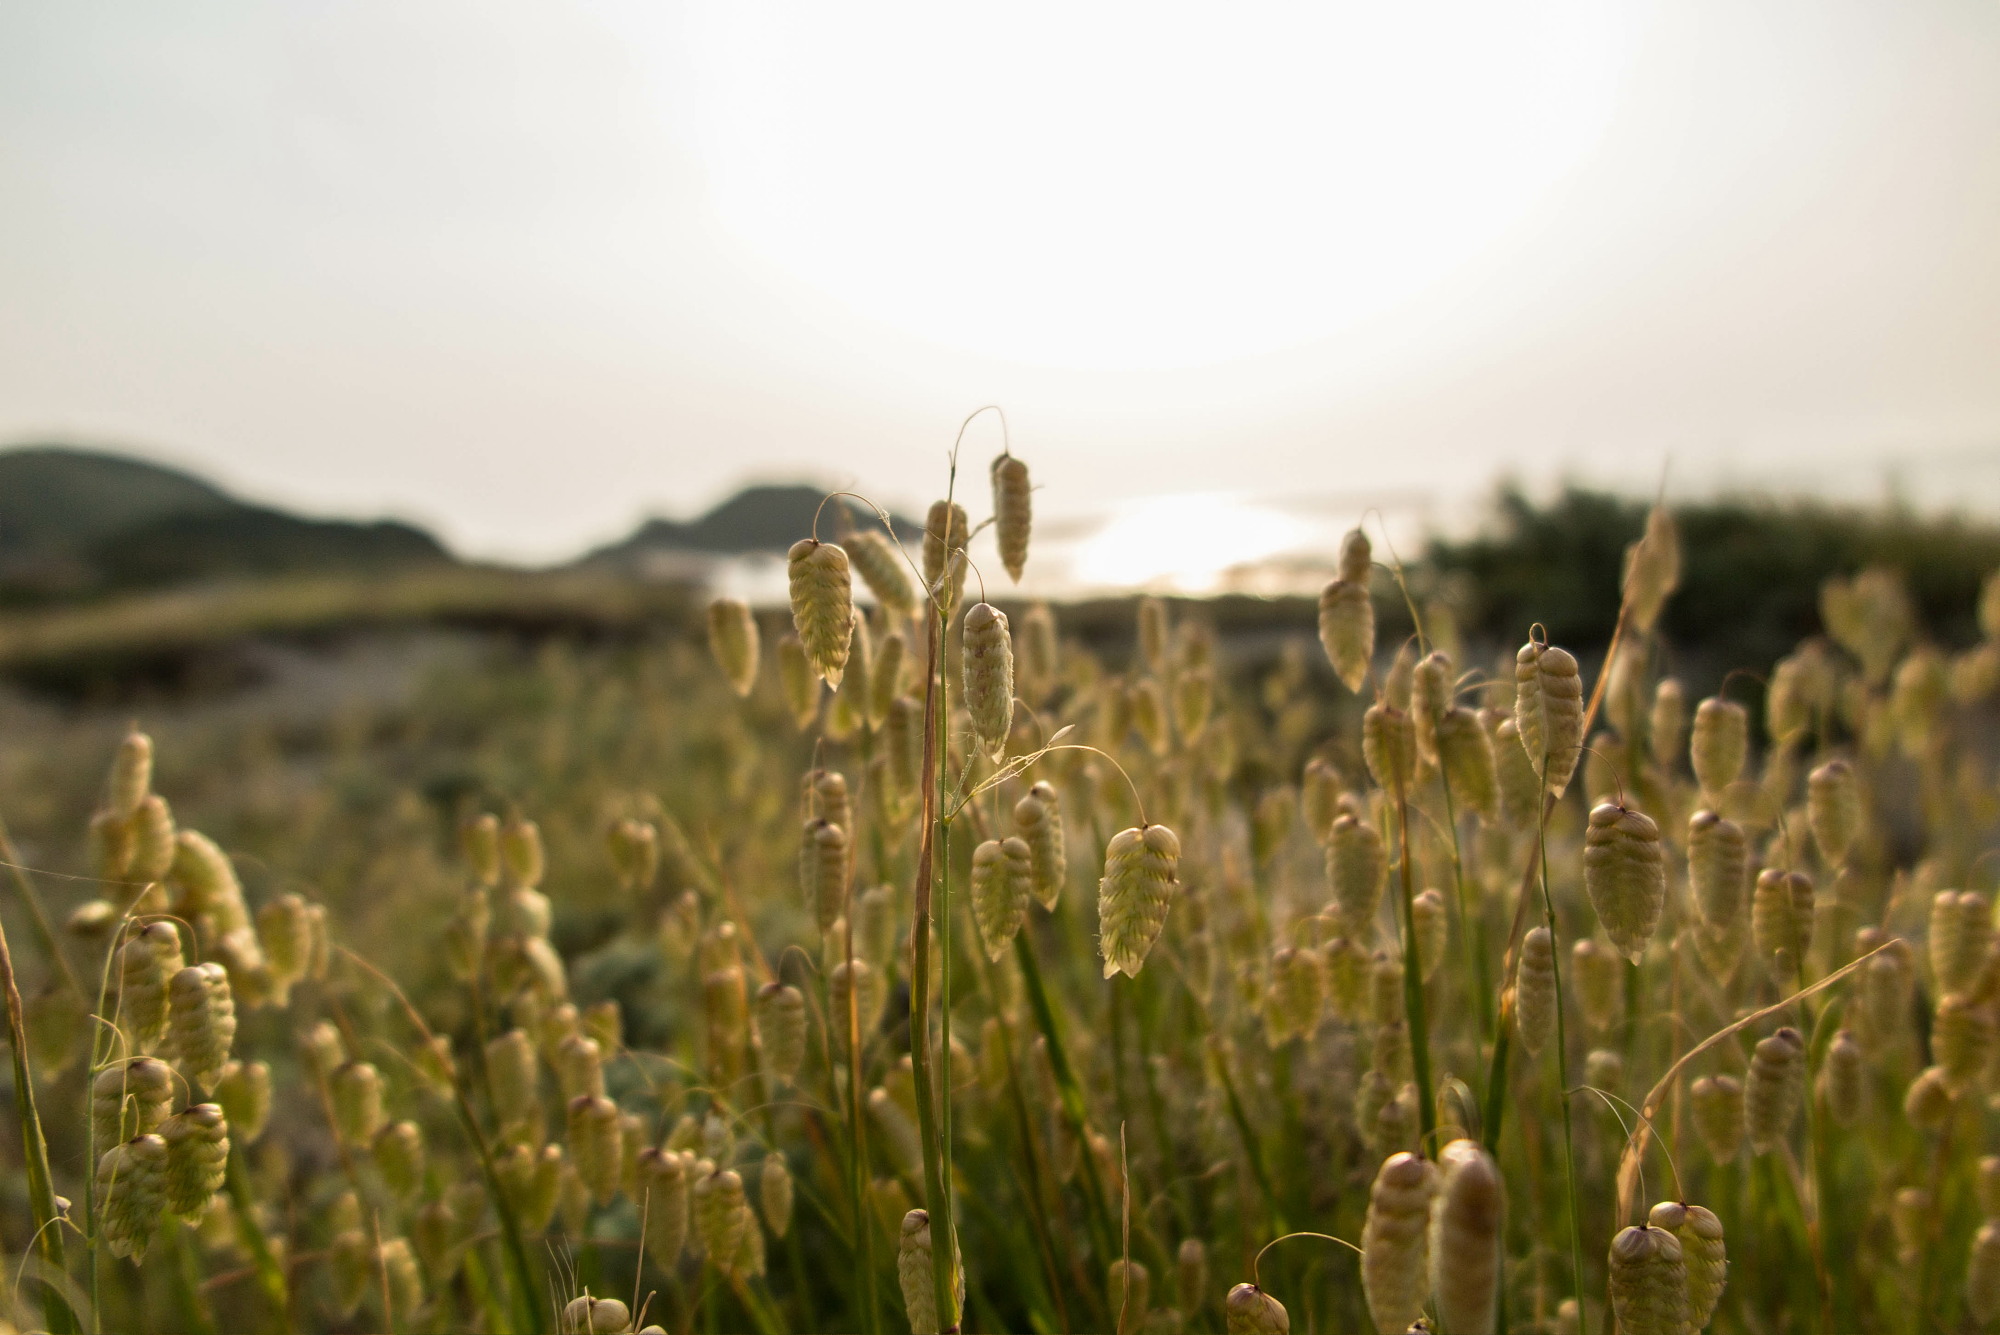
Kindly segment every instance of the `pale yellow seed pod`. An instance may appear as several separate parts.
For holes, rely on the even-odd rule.
[[[1523,1049],[1531,1056],[1538,1054],[1548,1042],[1555,1029],[1557,981],[1553,938],[1547,926],[1537,926],[1524,934],[1516,966],[1514,1009],[1517,1030]]]
[[[749,1008],[747,982],[741,966],[732,965],[712,972],[705,976],[703,984],[704,1025],[710,1078],[725,1087],[733,1085],[748,1072]]]
[[[210,963],[186,967],[177,972],[168,983],[168,1046],[183,1074],[204,1090],[211,1088],[228,1060],[237,1024],[228,975],[221,965]]]
[[[478,883],[489,887],[498,886],[501,874],[501,866],[498,818],[490,812],[464,819],[459,828],[461,852]]]
[[[1176,1253],[1175,1288],[1175,1304],[1185,1316],[1192,1317],[1205,1306],[1208,1280],[1208,1259],[1205,1245],[1199,1238],[1189,1237],[1180,1243]]]
[[[205,915],[213,919],[213,930],[219,936],[251,925],[240,882],[226,853],[210,839],[194,830],[181,830],[176,837],[176,852],[170,875],[182,891],[182,900],[176,911],[191,919]]]
[[[1324,651],[1336,675],[1350,691],[1358,693],[1367,676],[1374,652],[1375,630],[1374,613],[1366,582],[1353,582],[1337,579],[1328,583],[1321,592],[1319,604],[1319,634]]]
[[[1722,794],[1742,773],[1748,755],[1748,715],[1743,706],[1713,695],[1701,701],[1696,710],[1689,745],[1690,764],[1703,792],[1711,802],[1718,802]]]
[[[519,1127],[539,1123],[538,1068],[534,1045],[526,1032],[516,1027],[489,1041],[486,1048],[486,1067],[495,1115],[503,1127]]]
[[[619,1335],[630,1330],[630,1311],[626,1304],[620,1300],[595,1298],[586,1292],[563,1306],[558,1324],[561,1335]]]
[[[1924,1070],[1914,1079],[1906,1092],[1903,1105],[1906,1118],[1916,1129],[1929,1131],[1941,1128],[1949,1118],[1955,1102],[1950,1083],[1941,1067],[1934,1065]]]
[[[148,1057],[142,1057],[102,1070],[92,1083],[90,1114],[94,1144],[102,1150],[158,1128],[166,1118],[172,1095],[172,1075],[165,1062]]]
[[[113,760],[109,781],[109,808],[120,820],[129,820],[149,793],[153,766],[153,746],[149,735],[134,730],[122,740]]]
[[[1643,537],[1626,549],[1622,590],[1622,598],[1633,629],[1643,634],[1652,631],[1667,599],[1678,584],[1681,571],[1681,551],[1677,529],[1668,511],[1660,504],[1649,510]]]
[[[185,966],[178,930],[172,922],[154,921],[132,936],[119,950],[120,1018],[135,1047],[144,1052],[156,1048],[167,1038],[169,981]]]
[[[108,882],[120,882],[128,880],[134,852],[131,823],[107,808],[98,812],[90,819],[89,832],[93,871],[101,879]]]
[[[1040,781],[1015,805],[1014,814],[1016,834],[1027,843],[1031,857],[1030,893],[1042,907],[1052,911],[1056,905],[1067,877],[1066,857],[1061,802],[1056,789],[1045,781]]]
[[[1365,585],[1372,574],[1372,546],[1364,531],[1357,527],[1344,535],[1339,552],[1338,574],[1340,578],[1350,583]]]
[[[1489,825],[1499,819],[1501,798],[1493,741],[1473,710],[1452,706],[1441,713],[1433,731],[1440,766],[1455,803],[1462,809],[1470,809]]]
[[[1331,762],[1323,757],[1315,756],[1307,761],[1302,773],[1299,800],[1301,817],[1312,839],[1323,844],[1329,837],[1332,825],[1341,813],[1340,800],[1344,793],[1341,778]]]
[[[773,980],[758,990],[756,1001],[756,1023],[760,1042],[763,1069],[773,1080],[786,1084],[793,1083],[803,1064],[807,1043],[807,1018],[804,997],[797,988]]]
[[[546,855],[538,824],[531,820],[518,817],[506,821],[499,831],[499,848],[502,867],[507,883],[514,888],[532,890],[539,886],[546,872]]]
[[[1718,1162],[1730,1162],[1736,1157],[1744,1135],[1746,1115],[1743,1085],[1735,1077],[1726,1075],[1700,1077],[1689,1088],[1691,1117],[1705,1144]]]
[[[1826,1051],[1821,1072],[1821,1084],[1829,1114],[1838,1125],[1852,1125],[1859,1120],[1865,1108],[1867,1079],[1866,1060],[1861,1045],[1850,1030],[1839,1030]]]
[[[1610,1299],[1622,1335],[1684,1335],[1688,1327],[1688,1280],[1683,1249],[1675,1233],[1649,1225],[1623,1228],[1612,1240],[1608,1258]]]
[[[961,594],[965,572],[964,551],[968,540],[969,522],[965,510],[955,503],[939,500],[929,507],[922,546],[924,582],[947,612],[956,605]],[[949,589],[941,589],[941,583],[948,572],[951,576]]]
[[[851,564],[882,608],[899,618],[907,618],[916,612],[920,601],[901,550],[884,535],[871,529],[853,534],[845,545]]]
[[[1182,670],[1173,680],[1172,689],[1175,729],[1185,741],[1191,742],[1202,734],[1206,727],[1213,705],[1214,683],[1212,668],[1202,667]]]
[[[1620,803],[1602,803],[1591,810],[1585,841],[1584,874],[1586,893],[1616,948],[1636,965],[1658,927],[1665,901],[1664,853],[1657,824],[1649,817]]]
[[[1386,1158],[1372,1184],[1363,1230],[1361,1267],[1364,1293],[1378,1335],[1400,1335],[1422,1312],[1430,1288],[1429,1243],[1431,1208],[1438,1186],[1438,1171],[1427,1159],[1404,1151]]]
[[[1679,1202],[1663,1202],[1653,1207],[1650,1217],[1651,1226],[1671,1231],[1682,1246],[1686,1275],[1689,1329],[1697,1331],[1707,1326],[1726,1284],[1728,1265],[1723,1226],[1719,1218],[1705,1207]]]
[[[170,873],[177,850],[177,832],[169,804],[157,794],[148,794],[141,801],[127,823],[129,834],[129,857],[125,872],[133,881],[156,882],[164,880]]]
[[[650,1148],[640,1151],[635,1166],[635,1177],[638,1199],[645,1223],[647,1252],[662,1269],[673,1269],[685,1244],[690,1222],[690,1157],[674,1150]]]
[[[1533,830],[1539,820],[1543,799],[1542,781],[1519,738],[1518,724],[1511,716],[1497,722],[1491,732],[1502,817],[1506,824],[1516,829]]]
[[[878,976],[864,960],[856,959],[851,962],[844,960],[834,966],[828,975],[830,1020],[837,1048],[844,1051],[848,1036],[849,1011],[851,1003],[863,1043],[875,1027],[881,1006],[881,990],[878,984]]]
[[[1106,979],[1120,972],[1136,978],[1162,929],[1176,888],[1180,843],[1175,833],[1162,824],[1122,830],[1107,844],[1105,870],[1099,886],[1099,941]]]
[[[1448,1143],[1439,1154],[1439,1185],[1433,1206],[1429,1247],[1432,1285],[1440,1328],[1456,1335],[1493,1335],[1501,1253],[1500,1231],[1505,1207],[1505,1186],[1493,1158],[1476,1142],[1462,1138]]]
[[[1117,1330],[1137,1332],[1143,1327],[1150,1304],[1150,1274],[1142,1264],[1121,1257],[1109,1264],[1107,1280],[1107,1308],[1113,1315]]]
[[[1033,873],[1031,852],[1027,843],[1016,835],[1003,840],[986,840],[976,847],[972,857],[970,894],[974,915],[988,960],[996,962],[1007,952],[1026,915]]]
[[[1334,937],[1320,951],[1327,984],[1329,1000],[1337,1016],[1350,1022],[1357,1022],[1365,1018],[1368,1001],[1368,989],[1372,966],[1367,952],[1346,937]]]
[[[1586,937],[1575,942],[1572,948],[1572,975],[1578,1008],[1591,1028],[1601,1031],[1613,1029],[1622,1020],[1624,1009],[1623,971],[1618,953],[1594,939]]]
[[[1226,1335],[1289,1335],[1289,1316],[1283,1304],[1251,1283],[1240,1283],[1231,1288],[1225,1300]]]
[[[1975,1322],[1983,1326],[2000,1316],[2000,1223],[1989,1220],[1981,1225],[1974,1238],[1969,1256],[1966,1284],[1967,1310]]]
[[[1412,699],[1410,710],[1416,725],[1420,752],[1427,760],[1438,761],[1440,756],[1436,730],[1445,713],[1452,707],[1453,667],[1450,656],[1440,650],[1433,650],[1417,663],[1412,673]]]
[[[1267,1041],[1273,1049],[1294,1036],[1310,1037],[1317,1028],[1325,1003],[1326,986],[1323,962],[1314,951],[1283,946],[1273,954],[1264,1006]]]
[[[1027,464],[1010,454],[1003,454],[994,460],[990,469],[993,492],[993,510],[996,539],[1003,565],[1012,580],[1018,584],[1025,568],[1032,522],[1031,490]]]
[[[1580,759],[1584,710],[1582,685],[1576,661],[1566,650],[1532,641],[1517,652],[1515,718],[1521,745],[1546,791],[1558,797],[1565,791]]]
[[[311,963],[313,925],[310,907],[303,897],[295,893],[285,893],[267,902],[257,913],[258,934],[262,942],[275,997],[281,1005],[291,984],[305,977]]]
[[[1149,677],[1133,683],[1127,691],[1125,697],[1132,727],[1155,756],[1165,756],[1170,748],[1170,737],[1167,717],[1157,681]]]
[[[1748,843],[1742,827],[1732,821],[1706,809],[1695,812],[1688,824],[1687,855],[1690,890],[1705,922],[1714,927],[1725,928],[1734,923],[1741,911],[1748,874]]]
[[[1371,935],[1387,881],[1387,853],[1381,836],[1373,827],[1350,814],[1343,814],[1334,821],[1328,835],[1325,862],[1335,916],[1342,933],[1351,938],[1364,941]]]
[[[1422,977],[1426,982],[1434,977],[1446,954],[1449,937],[1448,912],[1442,892],[1434,888],[1424,890],[1412,898],[1411,907]]]
[[[808,823],[804,828],[799,863],[799,875],[802,894],[823,936],[842,915],[846,906],[849,841],[844,828],[821,818]]]
[[[552,1061],[563,1097],[569,1099],[582,1095],[601,1096],[605,1093],[602,1048],[596,1039],[579,1032],[566,1035],[556,1044]]]
[[[1954,893],[1942,890],[1933,899],[1929,922],[1928,940],[1934,983],[1940,993],[1967,990],[1982,967],[1994,933],[1990,911],[1984,898],[1974,892]]]
[[[599,1204],[608,1203],[617,1192],[622,1168],[622,1131],[618,1106],[607,1098],[582,1093],[566,1104],[566,1136],[570,1157],[583,1184]]]
[[[1405,713],[1410,712],[1413,706],[1416,659],[1412,642],[1407,641],[1398,648],[1382,681],[1379,701]]]
[[[1786,1026],[1756,1044],[1745,1088],[1746,1129],[1753,1152],[1761,1155],[1783,1144],[1802,1102],[1805,1073],[1805,1041],[1797,1030]]]
[[[787,558],[794,626],[810,666],[831,687],[838,689],[849,660],[855,623],[848,556],[842,546],[806,538],[793,545]]]
[[[897,1268],[900,1286],[904,1297],[906,1315],[913,1335],[936,1335],[940,1328],[937,1310],[931,1228],[928,1212],[921,1209],[910,1209],[902,1220]]]
[[[730,597],[718,597],[709,604],[707,611],[708,640],[712,655],[738,697],[748,696],[756,681],[760,655],[760,639],[757,624],[748,604],[741,599]]]
[[[1676,759],[1682,753],[1687,723],[1687,716],[1684,689],[1675,678],[1664,678],[1656,685],[1649,723],[1649,748],[1655,764],[1665,771],[1671,772]]]
[[[1858,781],[1851,766],[1844,760],[1837,758],[1815,768],[1808,776],[1807,805],[1809,827],[1824,859],[1829,866],[1837,866],[1845,860],[1861,824],[1861,807]]]
[[[759,1194],[765,1222],[773,1237],[782,1240],[788,1232],[792,1214],[794,1193],[793,1181],[783,1154],[772,1151],[763,1160],[759,1175]]]
[[[407,1120],[386,1125],[375,1136],[370,1147],[372,1156],[385,1184],[397,1199],[409,1199],[422,1184],[425,1157],[421,1131],[415,1123]]]
[[[1055,615],[1047,604],[1038,602],[1028,607],[1024,617],[1018,665],[1019,682],[1025,697],[1035,704],[1045,700],[1058,684],[1060,675],[1059,639]]]
[[[334,1071],[328,1083],[336,1128],[342,1140],[351,1146],[367,1146],[384,1123],[383,1091],[379,1071],[370,1062],[347,1062]]]
[[[148,1133],[109,1148],[99,1159],[95,1178],[98,1195],[99,1225],[113,1255],[141,1259],[165,1211],[168,1146],[160,1134]]]
[[[1407,792],[1417,779],[1418,756],[1415,725],[1409,714],[1390,705],[1379,703],[1365,711],[1363,723],[1363,754],[1371,775],[1379,786],[1390,792]]]
[[[808,659],[802,640],[796,634],[788,634],[778,641],[777,658],[779,678],[784,698],[797,726],[802,730],[809,728],[818,716],[821,696],[821,682]]]
[[[1954,1094],[1976,1092],[1982,1084],[1986,1068],[1994,1053],[1995,1032],[1993,1019],[1988,1009],[1959,994],[1952,993],[1941,998],[1937,1006],[1932,1032],[1932,1045],[1935,1062],[1942,1071],[1947,1084]]]
[[[1758,951],[1784,981],[1790,981],[1801,957],[1799,946],[1799,927],[1794,910],[1792,890],[1784,872],[1775,868],[1767,868],[1758,874],[1752,899],[1752,935]]]
[[[1013,719],[1014,687],[1013,649],[1007,616],[988,603],[978,602],[967,610],[963,624],[963,671],[964,702],[983,752],[998,761],[1004,754]]]

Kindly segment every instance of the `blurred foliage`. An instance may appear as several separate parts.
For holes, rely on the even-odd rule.
[[[1927,633],[1948,646],[1962,646],[1978,638],[1972,612],[1983,576],[2000,565],[2000,528],[1962,518],[1925,516],[1901,507],[1859,508],[1814,502],[1729,498],[1673,505],[1683,552],[1683,576],[1663,618],[1667,641],[1707,663],[1762,671],[1804,637],[1820,633],[1819,589],[1825,579],[1880,565],[1902,573]],[[1625,548],[1640,535],[1649,506],[1645,501],[1572,487],[1542,505],[1510,485],[1497,497],[1496,521],[1487,532],[1463,542],[1433,541],[1424,563],[1454,590],[1467,634],[1511,644],[1539,621],[1552,642],[1590,650],[1608,643],[1616,619]]]

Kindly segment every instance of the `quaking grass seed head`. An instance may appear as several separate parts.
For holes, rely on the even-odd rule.
[[[718,597],[709,604],[707,611],[708,638],[712,655],[738,697],[747,697],[755,683],[760,655],[760,638],[756,622],[748,604],[741,599],[730,597]]]
[[[803,1064],[807,1043],[807,1015],[803,994],[794,986],[773,980],[759,988],[756,1001],[756,1021],[764,1070],[779,1083],[793,1083]]]
[[[844,545],[853,568],[861,577],[880,606],[895,617],[908,618],[916,612],[920,603],[918,592],[911,580],[903,553],[883,534],[869,529],[853,534]]]
[[[1754,1050],[1745,1089],[1746,1128],[1753,1151],[1761,1155],[1782,1145],[1802,1104],[1805,1070],[1805,1041],[1798,1031],[1786,1025],[1758,1042]]]
[[[965,703],[982,750],[996,761],[1002,757],[1012,727],[1014,694],[1014,670],[1012,644],[1007,616],[986,602],[979,602],[966,611],[963,626],[963,682]]]
[[[1683,1249],[1675,1233],[1650,1225],[1624,1228],[1613,1238],[1608,1255],[1610,1297],[1620,1330],[1627,1335],[1682,1335],[1688,1327],[1687,1276]]]
[[[1845,759],[1836,758],[1812,769],[1807,784],[1809,826],[1823,858],[1829,866],[1837,866],[1845,861],[1861,825],[1861,804],[1858,780],[1852,767]]]
[[[1686,1297],[1690,1331],[1706,1329],[1726,1283],[1728,1264],[1722,1221],[1706,1207],[1682,1202],[1662,1202],[1654,1206],[1649,1216],[1649,1225],[1672,1232],[1682,1248],[1686,1279]]]
[[[189,1080],[203,1089],[211,1088],[228,1060],[237,1024],[228,975],[220,964],[209,963],[182,968],[168,983],[168,1044],[176,1063]]]
[[[1180,842],[1172,830],[1162,824],[1122,830],[1107,844],[1105,870],[1099,886],[1099,918],[1100,950],[1107,979],[1120,972],[1136,978],[1164,925],[1177,882]]]
[[[1519,739],[1530,762],[1548,792],[1558,797],[1565,791],[1580,759],[1583,736],[1583,689],[1575,657],[1562,649],[1532,640],[1517,653],[1515,719]]]
[[[1431,1208],[1438,1189],[1438,1171],[1428,1159],[1401,1151],[1386,1158],[1373,1180],[1363,1228],[1361,1268],[1364,1294],[1377,1331],[1391,1335],[1404,1331],[1422,1312],[1430,1290],[1429,1239]]]
[[[788,555],[788,570],[794,627],[811,668],[832,688],[838,688],[848,660],[854,624],[850,570],[847,554],[839,545],[806,538],[794,544]]]
[[[1681,550],[1676,526],[1665,506],[1655,505],[1649,512],[1643,536],[1626,549],[1622,595],[1634,629],[1643,634],[1652,630],[1667,599],[1679,582],[1681,566]]]
[[[1350,692],[1358,693],[1367,676],[1374,652],[1375,624],[1373,609],[1366,583],[1335,579],[1322,588],[1319,603],[1319,633],[1322,646],[1336,675]]]
[[[1742,705],[1715,695],[1701,701],[1696,710],[1689,750],[1691,765],[1704,794],[1715,802],[1743,772],[1748,752],[1748,712]]]
[[[1433,1204],[1430,1239],[1431,1284],[1441,1328],[1457,1335],[1493,1335],[1501,1256],[1500,1229],[1505,1210],[1505,1186],[1494,1159],[1476,1142],[1463,1138],[1447,1144],[1439,1153],[1439,1188]]]
[[[1585,888],[1595,910],[1617,949],[1636,965],[1657,929],[1665,903],[1665,863],[1658,825],[1649,817],[1620,803],[1602,803],[1592,809],[1585,838],[1584,867]]]
[[[1531,1056],[1539,1054],[1554,1033],[1556,1008],[1556,965],[1552,935],[1546,926],[1538,926],[1525,933],[1517,961],[1514,995],[1514,1012],[1518,1034],[1524,1050]]]
[[[1387,853],[1383,840],[1374,827],[1347,813],[1335,819],[1328,834],[1325,862],[1335,917],[1344,936],[1364,941],[1370,934],[1387,884]]]
[[[1691,892],[1704,921],[1712,927],[1729,927],[1741,912],[1748,875],[1748,842],[1741,825],[1704,808],[1690,817],[1686,849]]]
[[[1439,716],[1434,728],[1435,747],[1444,776],[1456,804],[1477,813],[1488,826],[1496,822],[1500,813],[1500,788],[1492,739],[1474,711],[1459,706],[1445,709]]]
[[[1018,583],[1024,571],[1028,551],[1032,520],[1032,501],[1028,467],[1022,460],[1008,453],[994,459],[990,469],[993,493],[993,509],[996,538],[1002,562],[1012,581]]]
[[[971,902],[985,952],[989,960],[997,963],[1006,953],[1025,918],[1032,878],[1032,856],[1028,844],[1016,835],[1003,840],[985,840],[974,849],[971,867]]]
[[[1037,781],[1014,807],[1015,832],[1028,846],[1031,857],[1030,895],[1045,909],[1054,911],[1067,877],[1066,854],[1060,795],[1047,781]]]
[[[1224,1302],[1226,1335],[1289,1335],[1289,1316],[1282,1303],[1253,1284],[1245,1282],[1231,1288]]]
[[[1363,723],[1363,754],[1371,775],[1379,786],[1390,792],[1407,792],[1416,782],[1419,760],[1415,722],[1406,711],[1385,703],[1377,703],[1365,711]]]
[[[1733,1076],[1725,1074],[1697,1078],[1689,1088],[1691,1116],[1699,1135],[1718,1163],[1728,1163],[1736,1157],[1744,1137],[1746,1114],[1743,1084]]]

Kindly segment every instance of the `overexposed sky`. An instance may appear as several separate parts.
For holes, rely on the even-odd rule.
[[[207,471],[247,494],[322,511],[409,515],[474,554],[544,560],[620,535],[644,513],[693,514],[747,479],[810,474],[912,509],[942,488],[944,451],[967,410],[1003,403],[1049,516],[1101,514],[1112,501],[1207,492],[1453,510],[1507,471],[1535,482],[1568,473],[1650,491],[1668,460],[1677,489],[1767,485],[1876,495],[1890,478],[1920,498],[2000,507],[2000,9],[1982,0],[1546,0],[1287,5],[778,5],[755,0],[210,0],[186,5],[74,0],[0,7],[0,441],[61,438],[125,446]],[[982,423],[969,456],[977,479],[997,437]]]

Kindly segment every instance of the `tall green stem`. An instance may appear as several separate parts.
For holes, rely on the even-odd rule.
[[[1588,1335],[1587,1315],[1583,1309],[1583,1288],[1581,1258],[1580,1204],[1575,1163],[1573,1130],[1567,1069],[1566,1009],[1562,980],[1562,951],[1549,881],[1546,848],[1546,829],[1551,803],[1545,801],[1538,831],[1538,858],[1540,865],[1540,882],[1546,922],[1555,956],[1554,974],[1557,1029],[1558,1098],[1563,1128],[1574,1293],[1578,1299],[1579,1335]]]
[[[69,1335],[78,1330],[77,1320],[59,1286],[59,1279],[66,1274],[63,1241],[48,1160],[47,1145],[35,1103],[22,1003],[4,927],[0,927],[0,989],[3,993],[10,1041],[16,1111],[21,1133],[30,1205],[36,1227],[34,1246],[44,1267],[44,1286],[47,1294],[45,1314],[50,1331],[57,1335]]]

